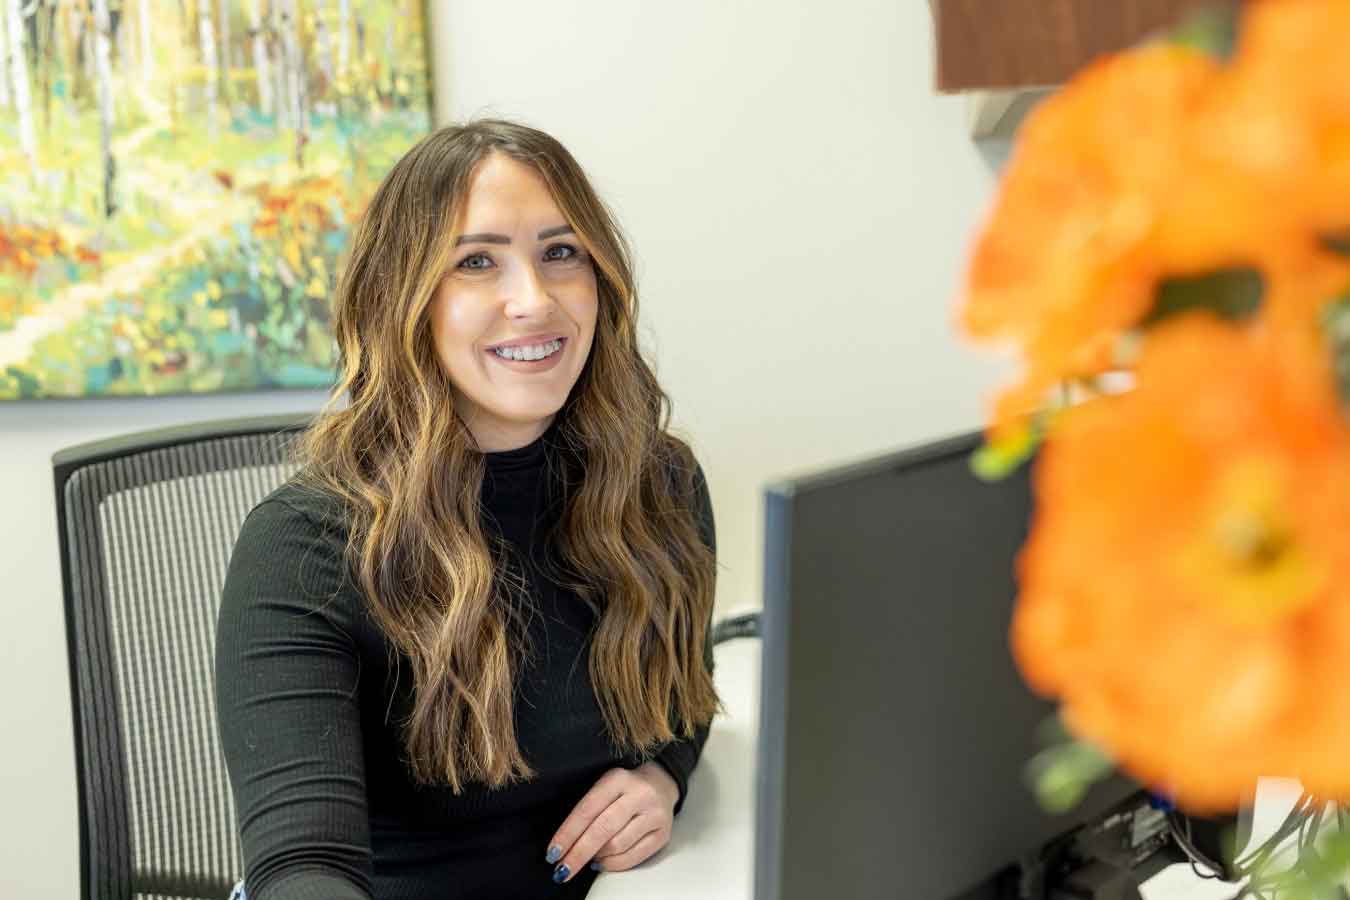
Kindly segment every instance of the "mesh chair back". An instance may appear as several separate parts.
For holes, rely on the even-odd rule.
[[[247,511],[295,472],[290,446],[309,418],[290,416],[239,420],[154,432],[71,448],[54,456],[80,800],[82,896],[88,900],[148,900],[152,898],[225,898],[242,870],[235,816],[215,724],[213,658],[217,611],[229,554]]]

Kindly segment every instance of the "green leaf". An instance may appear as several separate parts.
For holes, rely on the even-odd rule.
[[[1238,7],[1236,3],[1228,2],[1200,8],[1187,15],[1180,24],[1171,31],[1169,38],[1173,43],[1198,49],[1225,61],[1231,58],[1236,47],[1238,35]]]
[[[1113,761],[1094,745],[1074,738],[1046,748],[1034,756],[1028,765],[1028,778],[1042,808],[1053,814],[1065,813],[1077,806],[1095,784],[1109,777],[1116,770]]]
[[[1003,479],[1015,472],[1033,455],[1041,440],[1042,430],[1037,424],[1026,424],[1013,435],[993,443],[985,443],[973,453],[970,462],[972,472],[982,480],[991,482]]]
[[[1281,900],[1341,900],[1345,896],[1340,889],[1350,874],[1350,834],[1334,830],[1319,838],[1316,849],[1305,847],[1292,867],[1268,875],[1259,871],[1255,877],[1262,891],[1266,885],[1279,887]]]
[[[1238,321],[1251,317],[1259,310],[1265,287],[1263,278],[1259,270],[1248,268],[1234,268],[1221,270],[1201,275],[1171,278],[1161,281],[1157,289],[1154,306],[1142,323],[1146,328],[1175,315],[1193,311],[1207,310],[1227,320]]]

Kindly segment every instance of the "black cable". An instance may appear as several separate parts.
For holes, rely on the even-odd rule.
[[[1177,812],[1173,811],[1166,814],[1169,832],[1173,840],[1186,856],[1196,876],[1210,880],[1222,880],[1225,873],[1224,867],[1209,857],[1194,844],[1191,833],[1189,819],[1185,819],[1183,829],[1183,819]],[[1199,869],[1201,865],[1211,873],[1207,875]]]
[[[1205,880],[1222,880],[1220,875],[1213,872],[1206,873],[1200,869],[1199,864],[1194,860],[1189,860],[1189,864],[1195,876]]]
[[[738,638],[757,638],[761,636],[760,621],[760,613],[754,612],[725,618],[713,625],[712,632],[712,642],[714,646]]]

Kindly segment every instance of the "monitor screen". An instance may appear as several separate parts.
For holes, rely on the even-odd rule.
[[[757,783],[756,900],[818,900],[822,898],[936,900],[981,896],[982,884],[1046,842],[1134,794],[1139,788],[1119,777],[1094,788],[1085,803],[1066,816],[1047,815],[1038,805],[1024,777],[1028,761],[1041,746],[1038,730],[1055,714],[1053,705],[1032,695],[1013,666],[1007,635],[1015,596],[1014,561],[1028,530],[1030,491],[1027,470],[990,484],[972,475],[968,459],[981,440],[972,434],[772,486],[766,492],[765,603],[763,614],[762,711]]]

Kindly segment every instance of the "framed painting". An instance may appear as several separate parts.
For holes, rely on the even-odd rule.
[[[329,298],[352,229],[382,176],[431,127],[431,77],[423,0],[0,0],[0,399],[168,394],[330,386],[336,373]]]

